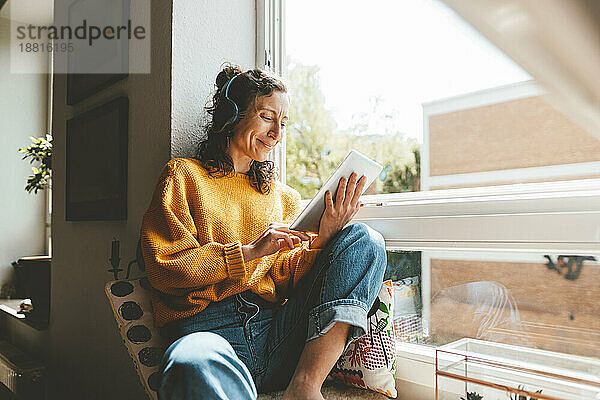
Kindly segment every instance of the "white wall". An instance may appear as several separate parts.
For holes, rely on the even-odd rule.
[[[62,76],[55,77],[54,113],[55,155],[53,213],[53,249],[51,315],[48,337],[44,339],[45,361],[49,371],[47,394],[49,399],[143,399],[145,394],[117,331],[115,322],[103,289],[106,282],[113,277],[107,271],[112,236],[117,236],[121,241],[122,266],[134,258],[141,218],[148,205],[160,171],[169,158],[191,152],[196,145],[193,139],[197,122],[221,62],[228,59],[249,67],[254,61],[255,25],[254,0],[238,0],[225,2],[184,0],[172,1],[152,0],[151,23],[152,71],[150,75],[133,75],[72,107],[65,106],[66,82]],[[129,135],[128,220],[120,222],[65,222],[65,122],[74,115],[94,107],[122,94],[129,95]]]
[[[198,129],[202,112],[214,89],[215,79],[224,62],[230,62],[246,69],[255,67],[255,0],[229,0],[225,1],[203,0],[180,0],[173,3],[172,114],[171,126],[173,133],[171,140],[171,157],[189,157],[195,153]]]
[[[42,136],[47,132],[48,84],[48,75],[30,74],[10,74],[10,37],[9,33],[10,23],[8,19],[0,17],[0,286],[12,279],[12,262],[23,256],[47,254],[44,243],[45,227],[45,192],[40,192],[36,195],[27,193],[24,189],[27,178],[32,172],[28,161],[21,160],[22,156],[17,150],[30,144],[29,136]]]

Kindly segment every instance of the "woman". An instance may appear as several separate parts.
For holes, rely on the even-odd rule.
[[[152,296],[156,324],[172,342],[163,359],[159,397],[165,399],[255,399],[257,393],[285,389],[284,399],[322,399],[321,385],[348,342],[366,333],[367,314],[381,286],[386,263],[383,237],[363,224],[346,225],[360,207],[359,198],[366,180],[355,175],[340,181],[335,197],[327,192],[318,235],[312,236],[287,228],[300,211],[298,192],[274,179],[274,164],[266,159],[283,137],[288,117],[289,102],[286,87],[278,78],[258,69],[244,71],[227,65],[217,76],[215,95],[207,108],[210,118],[196,159],[173,159],[166,165],[142,224],[142,245],[148,278],[153,287]]]

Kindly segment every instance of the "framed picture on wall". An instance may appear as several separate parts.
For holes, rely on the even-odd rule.
[[[68,74],[67,81],[67,104],[72,105],[113,84],[128,76],[128,74]]]
[[[129,66],[129,40],[98,40],[93,46],[88,43],[87,38],[83,39],[72,37],[69,41],[75,51],[68,53],[67,68],[67,104],[72,105],[109,86],[128,76]],[[98,27],[116,25],[127,26],[130,21],[130,0],[75,0],[68,7],[68,22],[69,26],[89,25]]]
[[[127,220],[128,130],[128,97],[119,97],[105,104],[76,116],[67,121],[66,154],[66,221],[117,220]]]

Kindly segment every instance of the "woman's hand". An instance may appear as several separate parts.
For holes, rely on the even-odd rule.
[[[325,195],[325,209],[320,221],[318,236],[311,244],[311,248],[320,248],[325,247],[326,243],[348,223],[356,213],[362,205],[359,200],[361,194],[366,182],[366,177],[364,176],[357,180],[357,174],[353,172],[347,181],[345,177],[341,178],[338,185],[336,197],[334,203],[332,193],[327,191]]]
[[[242,246],[242,251],[245,262],[249,261],[272,254],[286,247],[292,249],[303,240],[310,240],[309,236],[303,232],[290,230],[288,226],[280,223],[272,223],[252,243]]]

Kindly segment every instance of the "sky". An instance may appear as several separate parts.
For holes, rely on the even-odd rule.
[[[450,9],[437,0],[286,0],[286,54],[304,64],[320,66],[320,82],[326,97],[326,107],[332,111],[339,127],[343,129],[352,123],[352,116],[370,110],[374,97],[381,97],[383,110],[396,115],[397,129],[422,143],[422,103],[430,101],[531,79],[529,75]]]

